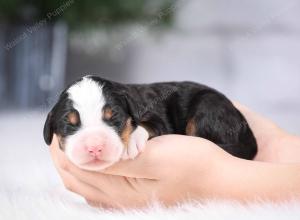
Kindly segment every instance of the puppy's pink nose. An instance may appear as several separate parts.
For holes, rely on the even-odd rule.
[[[100,155],[102,150],[102,146],[98,145],[99,146],[89,146],[86,148],[88,152],[91,156],[98,156]]]

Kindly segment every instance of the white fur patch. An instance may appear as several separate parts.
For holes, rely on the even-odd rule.
[[[80,81],[68,89],[69,98],[74,102],[74,108],[79,112],[82,126],[84,127],[104,125],[101,116],[101,111],[105,104],[105,99],[102,92],[102,86],[90,78],[84,77],[82,81]]]

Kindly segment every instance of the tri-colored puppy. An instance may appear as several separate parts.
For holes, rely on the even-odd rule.
[[[176,82],[145,84],[122,84],[106,80],[96,76],[85,76],[75,82],[62,92],[57,102],[48,115],[44,128],[44,138],[47,144],[51,144],[53,133],[58,135],[61,148],[72,162],[81,168],[89,170],[100,170],[113,164],[121,159],[133,159],[143,150],[148,139],[165,134],[181,134],[202,137],[215,143],[228,152],[235,156],[246,159],[253,159],[257,151],[257,146],[255,138],[244,117],[225,96],[215,90],[204,85],[191,82]]]

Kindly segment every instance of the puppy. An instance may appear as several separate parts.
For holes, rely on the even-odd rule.
[[[243,116],[224,95],[215,90],[204,85],[191,82],[175,82],[144,84],[122,84],[114,82],[95,76],[85,76],[75,82],[62,92],[57,102],[48,115],[44,127],[44,140],[50,146],[54,132],[58,136],[60,147],[66,154],[70,161],[82,169],[95,171],[103,169],[122,159],[133,159],[143,150],[148,139],[165,134],[178,134],[202,137],[214,142],[226,151],[235,156],[246,159],[253,159],[257,151],[257,145],[253,134],[247,122]]]

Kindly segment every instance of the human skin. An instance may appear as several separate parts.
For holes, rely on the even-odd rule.
[[[236,107],[241,111],[248,121],[258,142],[258,153],[254,161],[243,160],[232,156],[210,141],[197,137],[192,137],[180,135],[167,135],[154,138],[148,141],[144,152],[135,159],[122,161],[100,172],[92,172],[79,169],[69,161],[59,148],[56,136],[54,136],[50,149],[53,160],[66,188],[84,197],[90,205],[97,206],[119,208],[135,208],[144,207],[153,201],[158,201],[168,206],[187,200],[193,200],[202,201],[208,199],[228,199],[243,202],[251,202],[257,199],[268,200],[278,202],[290,199],[300,199],[300,138],[287,133],[269,120],[253,112],[240,104],[235,103]]]

